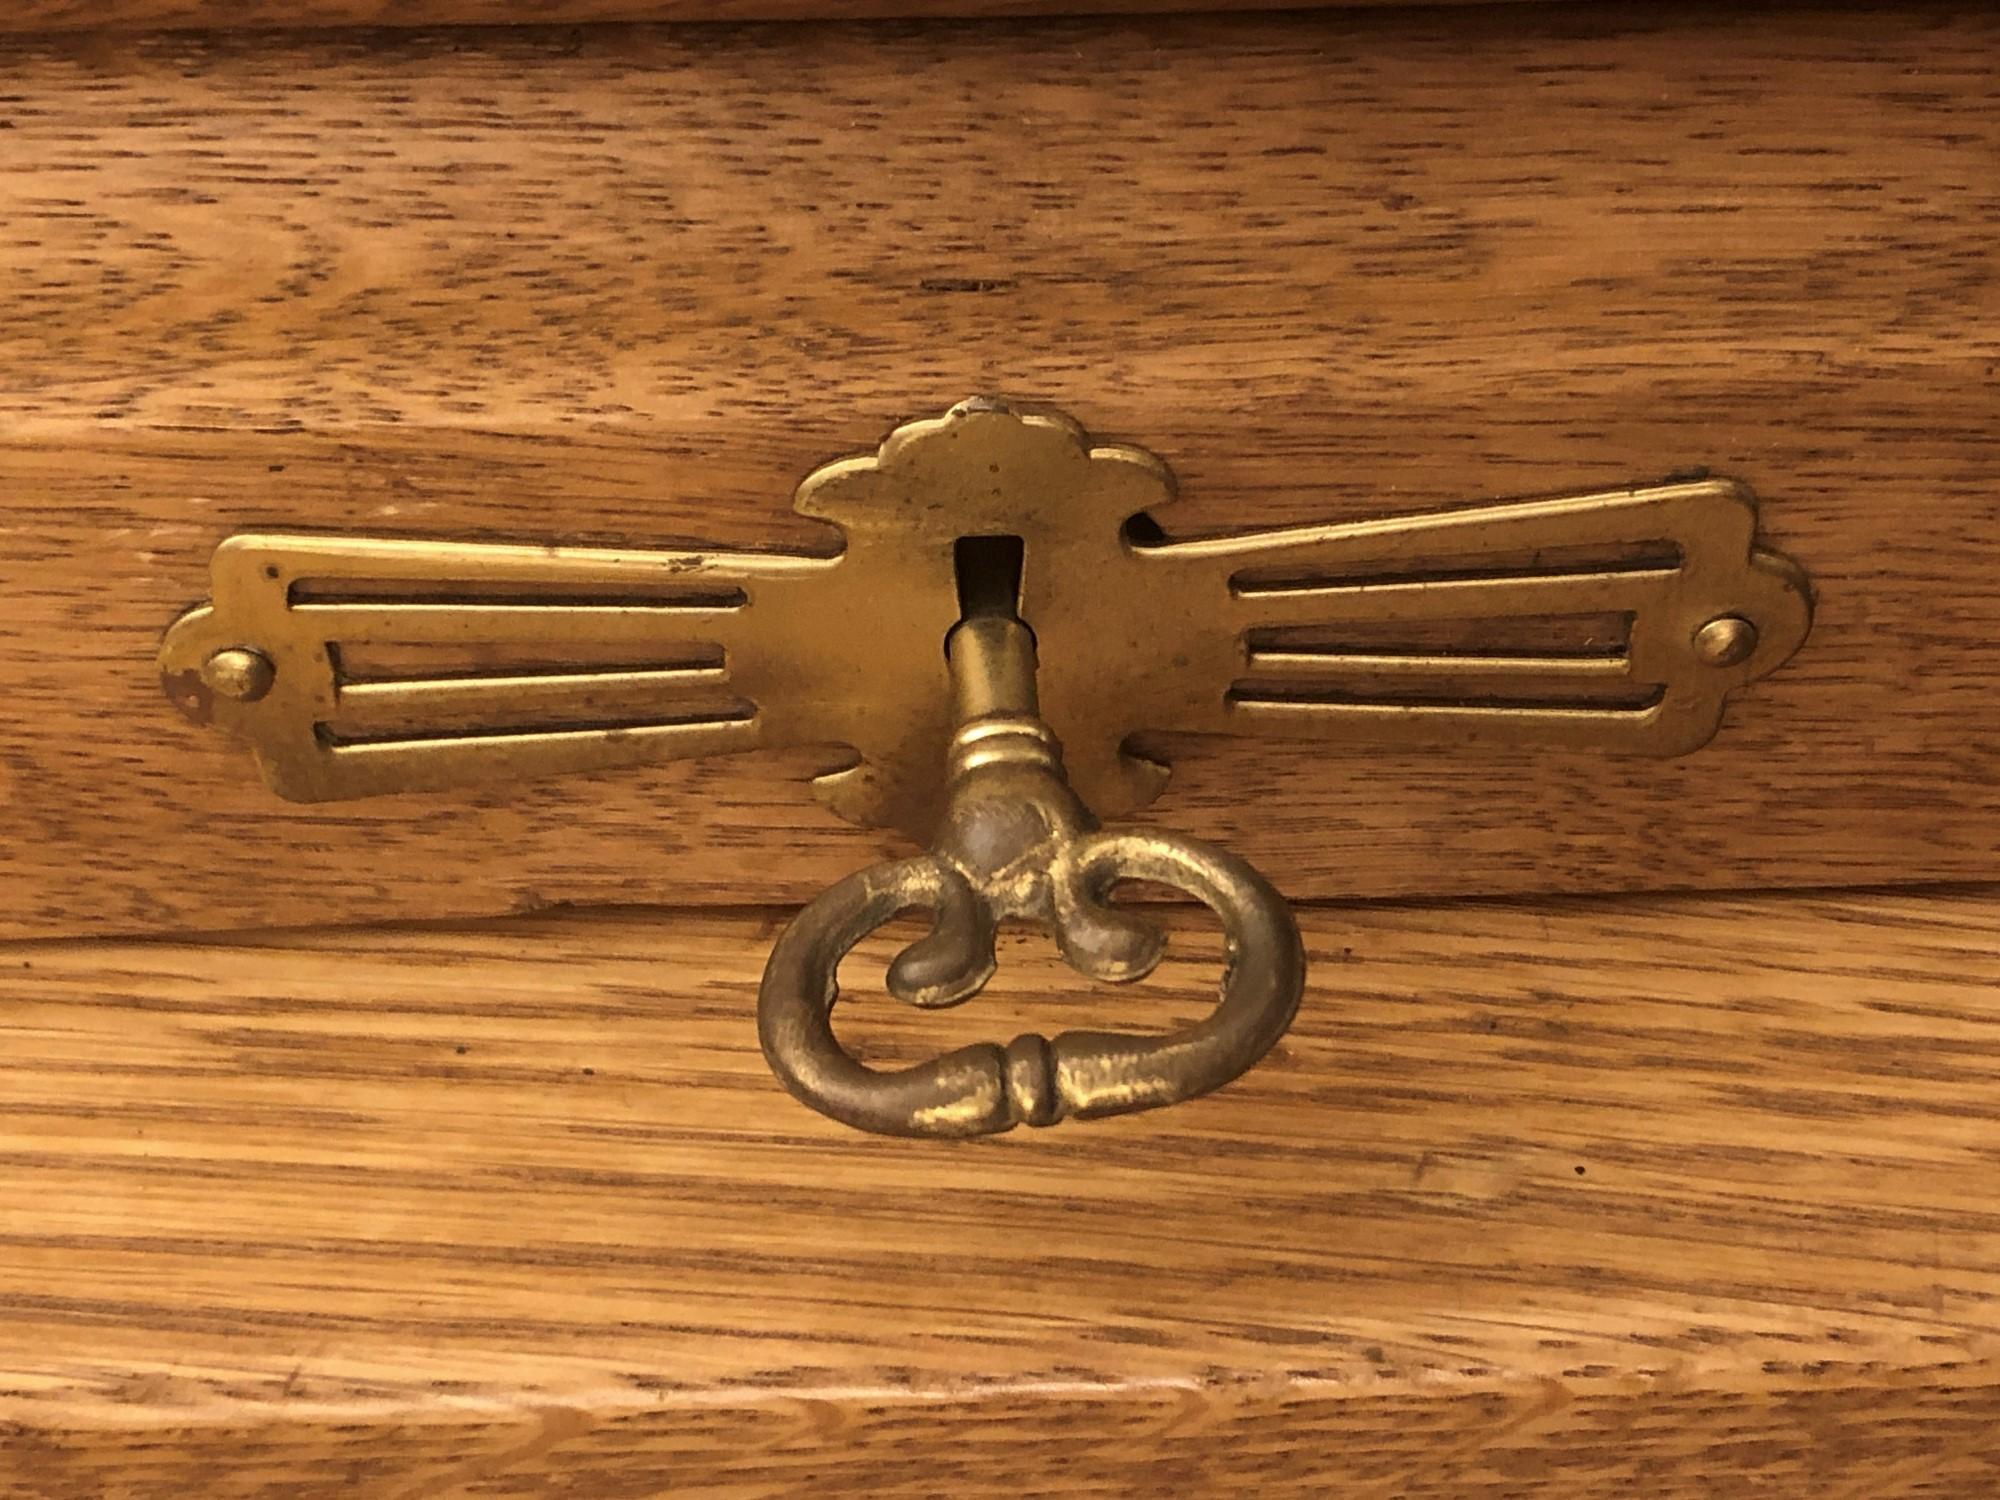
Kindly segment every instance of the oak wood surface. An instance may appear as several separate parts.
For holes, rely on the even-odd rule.
[[[1611,7],[1024,24],[15,40],[0,59],[0,932],[44,934],[480,914],[562,901],[791,902],[897,845],[840,824],[811,800],[799,754],[305,810],[272,801],[237,748],[166,710],[151,671],[159,631],[205,589],[208,552],[234,529],[284,527],[532,540],[774,543],[804,539],[787,497],[810,467],[980,390],[1052,401],[1175,464],[1185,528],[1342,518],[1715,469],[1758,489],[1767,532],[1817,579],[1817,627],[1794,662],[1738,699],[1712,747],[1680,761],[1185,741],[1153,820],[1237,845],[1296,897],[1973,879],[2000,871],[2000,309],[1992,231],[2000,210],[2000,16],[1978,9]]]
[[[1812,1497],[1974,1499],[2000,1483],[2000,1218],[1992,1187],[2000,1103],[2000,892],[1695,898],[1312,911],[1305,921],[1315,976],[1296,1028],[1265,1063],[1218,1095],[1154,1114],[949,1145],[851,1134],[789,1101],[755,1052],[752,991],[774,918],[670,913],[542,917],[455,928],[330,931],[217,941],[7,945],[0,964],[0,1495],[47,1500],[105,1496],[985,1496]],[[1216,984],[1211,939],[1184,927],[1161,975],[1138,990],[1091,993],[1034,939],[1007,939],[994,989],[960,1011],[921,1014],[864,999],[843,1031],[877,1063],[1023,1028],[1159,1024],[1200,1013]],[[876,994],[887,942],[872,942],[846,977]]]
[[[445,25],[568,24],[653,21],[696,22],[886,19],[1250,10],[1389,5],[1398,0],[1141,0],[290,0],[16,0],[0,12],[0,32],[193,28],[236,29],[331,27],[424,27]],[[1485,3],[1489,0],[1443,0],[1447,3]]]

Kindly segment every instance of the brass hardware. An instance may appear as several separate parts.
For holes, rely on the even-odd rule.
[[[249,703],[259,701],[271,688],[276,672],[269,659],[253,649],[228,648],[216,652],[203,663],[200,673],[200,681],[214,693],[233,702]]]
[[[1805,576],[1790,560],[1755,545],[1755,506],[1743,486],[1715,478],[1359,522],[1162,541],[1149,521],[1175,493],[1166,466],[1136,447],[1094,445],[1068,418],[981,401],[896,429],[876,454],[827,464],[799,487],[796,510],[839,527],[845,545],[831,555],[523,546],[333,536],[242,534],[224,540],[212,560],[213,600],[175,622],[160,656],[170,695],[189,712],[248,741],[274,791],[302,802],[443,788],[781,746],[847,746],[853,763],[817,779],[818,795],[846,818],[926,837],[943,812],[951,700],[941,642],[960,615],[953,550],[961,538],[1018,537],[1024,552],[1017,609],[1039,638],[1041,702],[1083,801],[1108,817],[1143,807],[1164,785],[1167,770],[1126,750],[1137,730],[1392,744],[1546,745],[1666,755],[1697,749],[1716,732],[1728,693],[1777,668],[1803,641],[1811,615]],[[241,649],[271,662],[269,690],[242,700],[203,685],[202,664]],[[1496,654],[1485,640],[1522,619],[1542,620],[1566,638]]]
[[[1693,644],[1696,657],[1710,667],[1726,667],[1738,665],[1749,658],[1755,651],[1759,637],[1756,626],[1739,615],[1724,615],[1706,622],[1695,634]]]
[[[858,871],[820,895],[791,922],[773,949],[760,990],[759,1033],[767,1059],[792,1094],[835,1119],[863,1129],[897,1135],[964,1136],[1158,1107],[1210,1091],[1252,1066],[1284,1034],[1300,1001],[1306,969],[1298,929],[1282,897],[1239,858],[1196,841],[1151,830],[1103,833],[1063,777],[1059,747],[1036,713],[1034,639],[1018,618],[970,615],[950,636],[949,659],[960,720],[951,745],[947,812],[931,853]],[[1073,967],[1095,979],[1125,983],[1150,973],[1164,947],[1157,927],[1105,904],[1111,885],[1126,877],[1174,885],[1210,906],[1222,921],[1227,956],[1220,1003],[1208,1020],[1166,1038],[1078,1031],[966,1048],[891,1075],[870,1071],[839,1047],[831,1028],[838,962],[860,939],[904,910],[933,911],[933,929],[897,957],[886,977],[892,995],[922,1008],[955,1005],[976,994],[994,972],[994,932],[999,919],[1024,916],[1045,928]]]
[[[1131,748],[1141,730],[1414,746],[1453,743],[1685,754],[1716,734],[1728,694],[1778,668],[1805,640],[1812,608],[1803,570],[1757,543],[1755,501],[1741,484],[1709,478],[1327,525],[1172,539],[1153,520],[1175,495],[1166,465],[1136,446],[1096,445],[1064,415],[978,399],[894,430],[875,453],[824,465],[799,486],[794,509],[836,531],[824,553],[595,548],[261,533],[228,537],[211,560],[212,598],[171,625],[159,656],[166,691],[188,716],[246,740],[272,790],[300,802],[403,793],[786,746],[825,746],[845,761],[815,778],[819,797],[848,820],[938,838],[931,854],[851,876],[808,906],[774,950],[759,1011],[766,1050],[789,1088],[831,1114],[871,1129],[955,1135],[1145,1107],[1214,1088],[1261,1056],[1288,1023],[1303,975],[1293,926],[1267,884],[1233,857],[1162,834],[1098,832],[1091,812],[1123,815],[1158,795],[1168,771]],[[1180,886],[1220,912],[1233,949],[1219,1011],[1199,1028],[1164,1041],[1080,1033],[965,1050],[897,1076],[870,1075],[834,1044],[827,1022],[838,956],[900,908],[931,907],[938,922],[891,970],[890,989],[913,1004],[952,1004],[976,991],[990,972],[992,921],[1022,915],[1047,926],[1082,972],[1111,980],[1143,974],[1158,943],[1137,920],[1103,905],[1108,882],[1131,874]]]

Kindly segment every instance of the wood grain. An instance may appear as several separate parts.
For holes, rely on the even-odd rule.
[[[951,1145],[848,1134],[785,1098],[756,1055],[751,1000],[772,918],[659,912],[191,942],[13,945],[0,950],[0,1495],[49,1500],[115,1495],[350,1496],[1200,1495],[1438,1497],[1975,1497],[2000,1482],[2000,1219],[1992,1189],[2000,1080],[2000,889],[1928,895],[1669,899],[1309,912],[1313,983],[1295,1030],[1266,1063],[1219,1095],[1156,1114]],[[1138,991],[1088,994],[1035,939],[1008,939],[995,989],[961,1011],[924,1015],[864,1000],[848,1032],[878,1062],[1024,1027],[1169,1022],[1214,993],[1213,939],[1185,928],[1162,975]],[[847,976],[876,989],[879,941]]]
[[[1398,0],[1005,0],[292,0],[16,0],[0,13],[0,32],[185,28],[245,29],[359,26],[418,27],[449,25],[567,24],[662,21],[685,22],[784,20],[893,19],[1167,12],[1192,9],[1219,11],[1389,5]],[[1484,0],[1443,0],[1447,3],[1488,3]]]
[[[1992,229],[2000,213],[1999,16],[1918,6],[1888,11],[1585,7],[887,29],[824,27],[14,42],[0,116],[0,772],[0,931],[49,934],[486,913],[563,901],[792,902],[893,846],[819,810],[798,755],[302,811],[273,802],[236,749],[164,709],[150,667],[159,631],[201,593],[213,544],[246,526],[547,540],[766,543],[802,539],[787,496],[812,465],[980,390],[1052,401],[1177,466],[1186,528],[1327,519],[1643,479],[1702,465],[1756,487],[1770,535],[1818,580],[1818,625],[1796,660],[1740,699],[1708,751],[1670,763],[1548,753],[1380,752],[1185,741],[1154,820],[1236,845],[1299,897],[1970,879],[2000,870],[2000,310]]]

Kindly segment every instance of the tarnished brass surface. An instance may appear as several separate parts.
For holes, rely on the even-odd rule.
[[[1297,1011],[1306,973],[1296,924],[1282,898],[1246,863],[1220,850],[1169,833],[1102,831],[1064,779],[1059,746],[1036,712],[1034,639],[1018,618],[974,613],[950,634],[949,661],[959,722],[952,740],[947,810],[931,853],[862,870],[821,894],[791,922],[771,953],[759,993],[759,1039],[774,1070],[793,1095],[835,1119],[863,1129],[897,1135],[964,1136],[1157,1107],[1210,1091],[1240,1075],[1276,1043]],[[1151,972],[1164,944],[1154,925],[1105,901],[1119,879],[1142,879],[1178,887],[1215,910],[1224,929],[1226,964],[1217,1010],[1195,1027],[1164,1037],[1076,1031],[965,1047],[918,1066],[887,1074],[870,1070],[840,1048],[831,1027],[839,960],[868,933],[913,907],[933,913],[932,930],[897,956],[886,977],[892,995],[922,1008],[955,1005],[976,994],[993,974],[996,923],[1024,917],[1048,931],[1072,966],[1094,979],[1124,983]]]
[[[169,694],[188,714],[246,739],[275,791],[307,802],[593,770],[773,746],[841,746],[854,763],[819,779],[819,795],[845,817],[925,836],[942,815],[953,715],[942,642],[960,614],[953,548],[965,538],[1019,538],[1023,560],[1015,605],[1041,644],[1041,713],[1065,746],[1069,778],[1089,806],[1116,816],[1154,797],[1167,773],[1126,748],[1137,730],[1185,731],[1385,743],[1548,744],[1666,755],[1695,749],[1716,733],[1728,693],[1777,668],[1804,640],[1811,612],[1805,575],[1785,557],[1756,547],[1754,502],[1742,486],[1714,478],[1343,524],[1167,541],[1150,520],[1175,492],[1166,466],[1137,447],[1096,445],[1063,415],[979,400],[895,430],[875,454],[826,465],[800,486],[796,510],[839,527],[844,544],[834,556],[500,545],[343,536],[244,534],[226,539],[213,558],[213,599],[173,624],[159,659]],[[1530,620],[1549,625],[1531,649],[1492,644]]]

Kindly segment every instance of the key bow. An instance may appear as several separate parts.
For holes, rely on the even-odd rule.
[[[777,1076],[799,1099],[847,1125],[897,1135],[966,1136],[1157,1107],[1210,1091],[1232,1080],[1262,1057],[1289,1026],[1303,991],[1305,960],[1296,924],[1281,896],[1241,859],[1199,841],[1152,831],[1103,831],[1062,774],[1059,745],[1033,708],[1033,638],[1018,618],[968,618],[951,635],[948,655],[961,719],[951,747],[947,810],[930,854],[870,867],[833,886],[800,912],[774,946],[759,994],[759,1038]],[[1110,887],[1123,878],[1175,885],[1210,907],[1222,921],[1227,958],[1220,1002],[1208,1019],[1165,1037],[1077,1031],[979,1044],[891,1074],[870,1070],[841,1048],[831,1029],[839,962],[862,938],[904,910],[921,907],[933,913],[932,929],[893,960],[886,983],[898,1000],[926,1008],[958,1004],[976,994],[994,973],[996,923],[1011,916],[1035,921],[1051,934],[1072,966],[1094,979],[1118,983],[1144,978],[1158,962],[1165,943],[1155,924],[1107,904]]]

